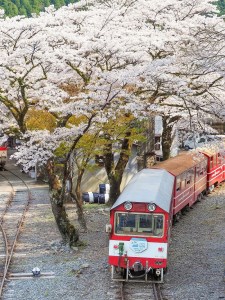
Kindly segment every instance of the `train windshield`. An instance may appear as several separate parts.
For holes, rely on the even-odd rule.
[[[164,228],[164,220],[163,215],[159,214],[150,213],[146,214],[136,213],[127,212],[129,213],[122,212],[119,212],[115,213],[115,233],[121,235],[133,235],[150,236],[161,237],[163,236]]]

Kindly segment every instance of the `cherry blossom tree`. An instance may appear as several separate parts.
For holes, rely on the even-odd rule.
[[[8,111],[24,137],[25,142],[15,156],[27,169],[37,163],[47,166],[49,179],[52,208],[60,231],[65,240],[72,245],[79,241],[79,233],[70,223],[66,215],[64,204],[67,180],[71,177],[70,162],[79,141],[87,131],[94,135],[96,124],[107,123],[109,119],[116,120],[116,112],[130,113],[137,118],[143,118],[153,113],[160,112],[171,119],[193,117],[201,109],[208,113],[212,112],[223,118],[224,80],[224,21],[216,16],[214,6],[207,0],[186,0],[182,1],[168,0],[161,2],[154,0],[130,0],[82,1],[57,10],[50,6],[44,13],[31,19],[17,18],[0,20],[0,49],[3,54],[0,59],[0,102]],[[47,110],[56,118],[56,128],[52,131],[27,131],[25,117],[30,107]],[[57,176],[56,169],[57,161],[55,153],[63,142],[68,148],[64,158],[62,177]],[[68,120],[72,115],[85,117],[78,125],[69,124]]]

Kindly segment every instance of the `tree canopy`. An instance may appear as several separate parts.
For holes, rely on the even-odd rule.
[[[59,213],[58,206],[62,207],[66,189],[66,182],[70,176],[70,161],[83,136],[88,132],[93,137],[100,123],[103,127],[111,122],[116,121],[119,114],[128,115],[141,120],[155,114],[162,114],[176,120],[189,120],[189,128],[193,122],[198,122],[200,110],[206,114],[213,114],[225,119],[224,90],[225,59],[224,52],[225,43],[224,36],[225,24],[223,18],[218,16],[218,12],[210,0],[168,0],[161,2],[157,0],[107,0],[82,0],[75,4],[56,9],[50,6],[43,12],[30,18],[18,17],[0,19],[0,103],[2,128],[15,127],[22,135],[24,142],[15,156],[27,169],[38,163],[47,166],[51,191],[51,202],[55,213]],[[45,111],[52,115],[53,126],[39,130],[38,124],[32,121],[32,107],[36,111]],[[54,168],[56,150],[63,144],[66,150],[62,178],[57,178]],[[129,150],[131,130],[126,130],[121,142],[123,156],[118,161],[124,168]],[[73,230],[66,237],[73,243]],[[55,217],[60,224],[64,214]],[[111,139],[108,139],[108,155],[112,156],[109,150]],[[72,122],[74,116],[79,119],[79,122]],[[115,169],[108,165],[108,170]],[[46,116],[41,114],[40,119]],[[109,171],[110,176],[115,174]],[[31,120],[29,124],[27,116]]]
[[[80,1],[78,0],[0,0],[0,9],[2,9],[5,11],[5,15],[12,17],[18,15],[22,15],[30,17],[31,17],[33,13],[38,14],[42,11],[44,11],[45,7],[49,7],[51,5],[55,5],[53,6],[57,9],[63,6]],[[225,14],[225,1],[223,0],[220,0],[213,2],[217,6],[219,10],[221,15]]]

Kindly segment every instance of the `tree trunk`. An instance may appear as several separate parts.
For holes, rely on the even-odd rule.
[[[115,176],[113,176],[111,175],[109,179],[110,188],[109,197],[110,201],[109,199],[109,205],[113,205],[119,196],[120,194],[120,189],[121,181],[123,180],[119,179],[121,180],[116,180]]]
[[[59,200],[60,197],[57,192],[57,191],[51,191],[50,194],[50,198],[52,209],[56,222],[58,228],[61,234],[64,243],[68,243],[71,246],[77,246],[78,244],[79,238],[79,234],[78,232],[75,228],[70,222],[64,206],[62,202],[61,204]]]
[[[172,132],[172,128],[166,124],[164,126],[164,122],[163,121],[163,125],[162,142],[162,148],[163,160],[167,160],[170,156],[170,150],[172,142],[172,137],[171,139]]]
[[[172,134],[173,127],[175,123],[179,120],[180,117],[179,116],[175,116],[171,118],[169,117],[164,116],[162,119],[163,120],[163,124],[162,141],[162,146],[163,160],[165,160],[169,158],[170,156],[170,151],[173,139]]]
[[[74,200],[76,204],[77,208],[78,221],[82,228],[86,231],[87,231],[87,226],[83,211],[83,203],[81,189],[81,183],[84,172],[84,169],[80,169],[82,170],[78,170],[77,180],[76,182],[75,191],[73,194],[71,191],[71,195]]]
[[[127,132],[125,137],[122,143],[121,148],[119,159],[115,167],[112,145],[112,144],[108,143],[107,147],[105,150],[104,161],[107,174],[110,186],[109,201],[109,205],[113,205],[119,196],[120,194],[120,187],[122,180],[123,174],[129,159],[130,155],[131,147],[129,142],[129,138],[131,134],[131,132]]]
[[[70,223],[64,204],[65,191],[65,187],[62,187],[61,182],[58,177],[59,176],[55,175],[54,169],[54,165],[52,161],[48,161],[47,167],[49,178],[50,198],[52,209],[53,214],[55,218],[57,226],[61,234],[63,241],[71,246],[76,246],[80,244],[79,239],[79,234],[75,227]]]

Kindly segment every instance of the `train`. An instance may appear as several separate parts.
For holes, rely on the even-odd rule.
[[[0,146],[0,169],[1,171],[4,170],[5,165],[7,160],[7,147],[5,146]]]
[[[5,135],[0,131],[0,170],[4,170],[5,165],[7,161],[7,157],[8,147],[7,149],[8,141],[8,137]]]
[[[110,210],[110,222],[106,226],[106,231],[109,235],[109,251],[108,262],[111,268],[111,274],[112,280],[127,281],[147,281],[163,283],[165,274],[168,266],[168,255],[172,225],[179,220],[180,216],[188,210],[199,200],[209,193],[225,179],[225,168],[224,155],[218,147],[213,149],[204,149],[197,151],[192,151],[184,152],[175,157],[159,163],[149,168],[144,169],[137,173],[133,177],[126,186]]]

